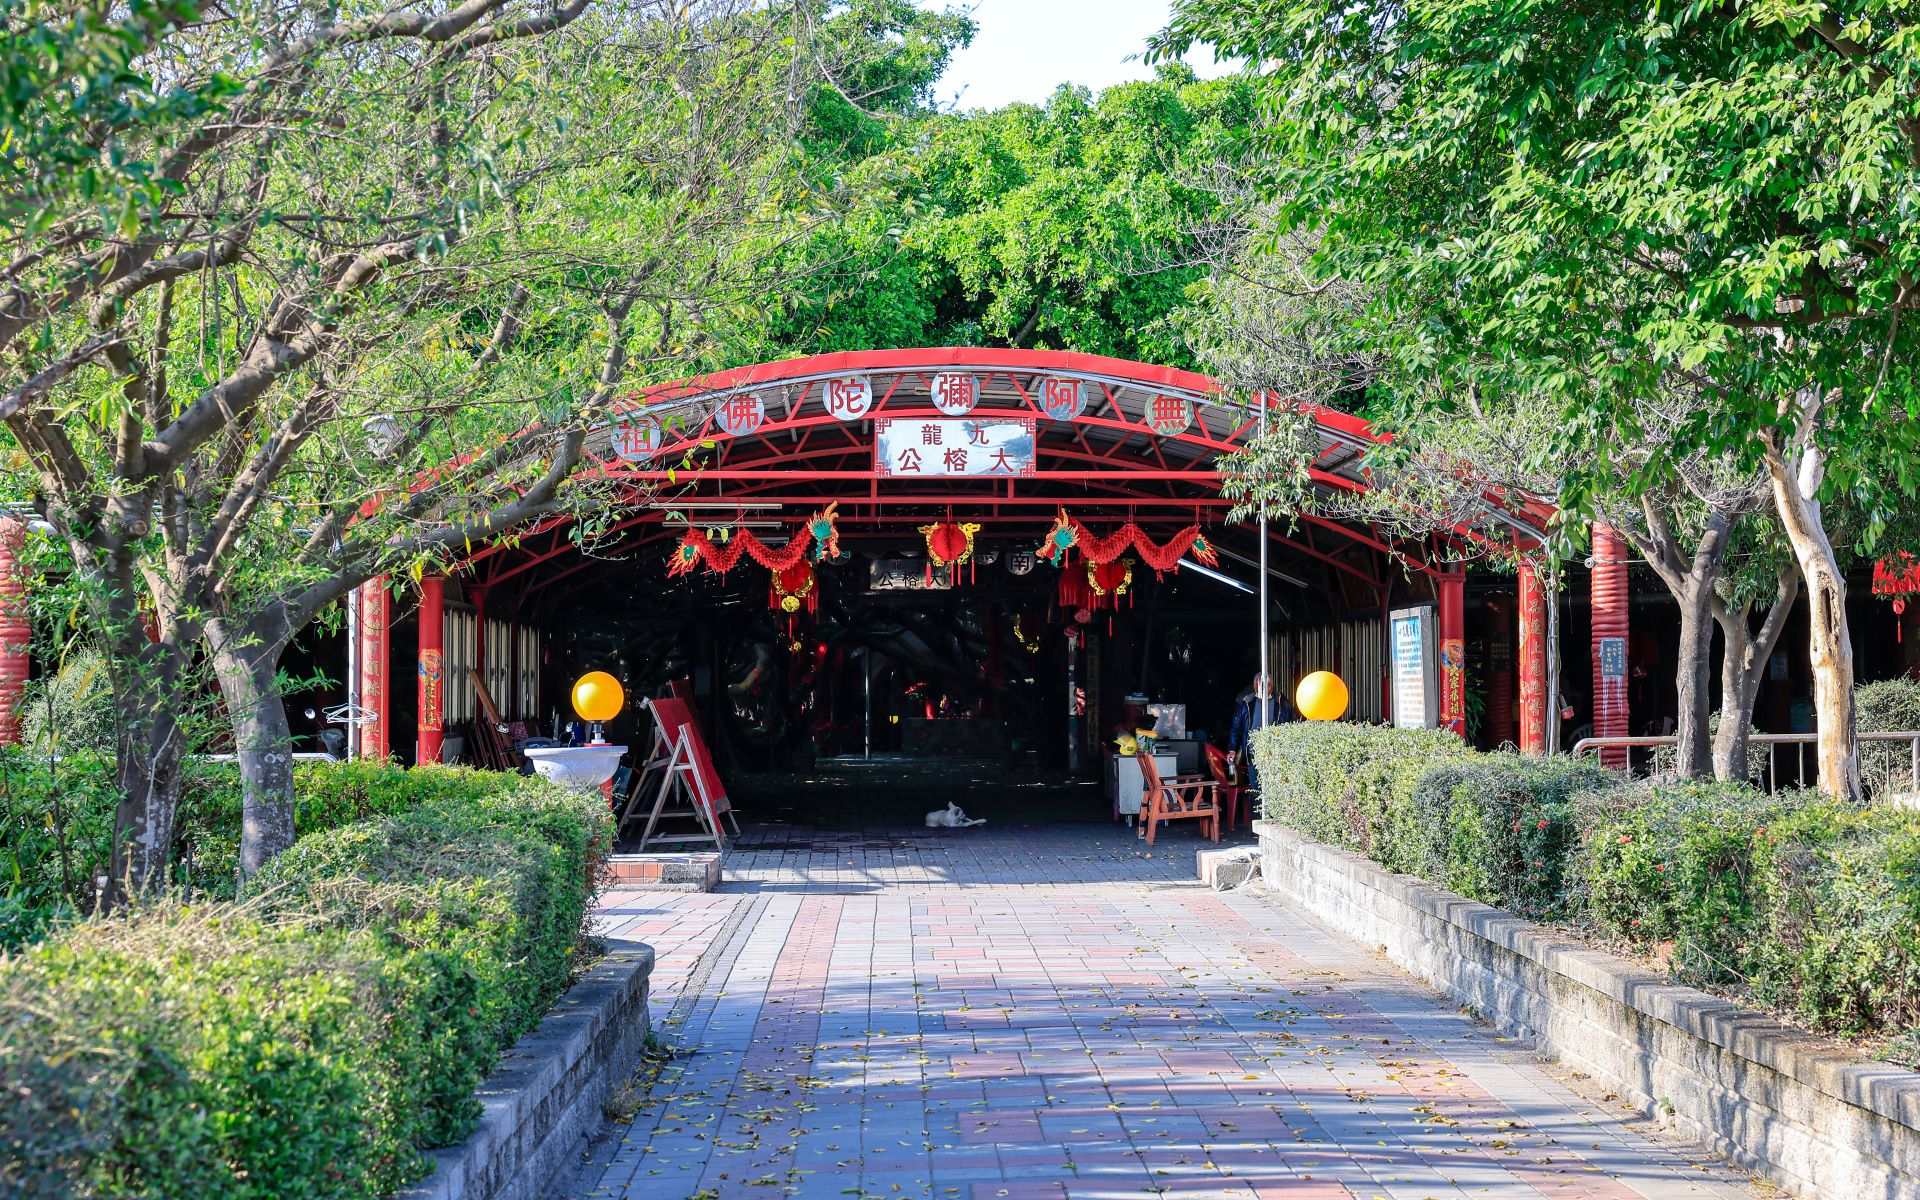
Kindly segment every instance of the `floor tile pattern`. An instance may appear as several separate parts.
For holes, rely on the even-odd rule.
[[[1149,859],[1123,830],[1092,825],[961,831],[895,829],[824,836],[765,829],[728,857],[726,891],[713,895],[609,894],[601,918],[607,931],[652,942],[660,954],[654,1010],[679,1055],[659,1073],[633,1126],[601,1147],[568,1196],[657,1200],[926,1197],[936,1200],[1214,1200],[1420,1200],[1474,1196],[1517,1200],[1736,1200],[1757,1194],[1736,1176],[1563,1085],[1555,1069],[1489,1031],[1401,972],[1288,905],[1240,893],[1216,894],[1191,884],[1194,838],[1168,839]]]

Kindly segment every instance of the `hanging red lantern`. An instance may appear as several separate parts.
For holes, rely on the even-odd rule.
[[[812,564],[803,560],[780,569],[773,574],[769,600],[770,606],[791,615],[797,613],[804,607],[811,613],[817,606],[815,588],[817,580]]]
[[[1129,593],[1132,583],[1134,559],[1130,556],[1103,563],[1088,562],[1085,567],[1087,583],[1093,597],[1093,608],[1116,607],[1118,598]]]
[[[974,523],[959,524],[950,520],[919,528],[925,537],[930,562],[937,566],[953,566],[969,561],[974,553],[974,538],[982,526]]]

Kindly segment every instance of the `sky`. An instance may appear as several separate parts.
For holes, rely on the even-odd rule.
[[[968,6],[979,29],[971,46],[959,52],[935,90],[939,100],[962,109],[998,107],[1012,102],[1043,102],[1062,81],[1085,85],[1096,92],[1119,82],[1153,77],[1153,70],[1136,56],[1143,54],[1147,37],[1165,24],[1171,9],[1170,0],[971,0],[920,0],[925,7]],[[1226,71],[1203,50],[1188,59],[1202,77],[1213,77]]]

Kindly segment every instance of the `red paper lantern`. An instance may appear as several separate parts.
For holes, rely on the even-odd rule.
[[[771,607],[791,615],[799,612],[803,606],[810,612],[818,606],[815,592],[816,578],[812,564],[803,560],[780,569],[773,574],[769,602]]]
[[[1118,598],[1129,593],[1132,582],[1134,560],[1131,556],[1103,563],[1087,562],[1086,573],[1088,585],[1094,597],[1093,608],[1116,607]]]
[[[931,586],[933,567],[953,567],[970,561],[974,552],[974,538],[981,526],[975,523],[960,524],[949,520],[919,528],[926,540],[929,563],[927,571],[928,582]]]

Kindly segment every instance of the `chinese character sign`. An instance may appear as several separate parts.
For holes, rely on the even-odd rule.
[[[1001,418],[985,420],[954,418],[881,418],[875,420],[875,473],[889,477],[1024,477],[1033,475],[1036,467],[1035,430],[1033,418]]]
[[[979,399],[979,380],[973,375],[947,373],[937,375],[932,380],[931,397],[934,407],[944,415],[957,417],[966,415],[974,409]]]
[[[823,401],[829,413],[841,421],[852,421],[862,419],[872,410],[874,399],[870,379],[861,376],[825,380],[822,386]]]
[[[1184,398],[1176,396],[1156,395],[1149,402],[1147,411],[1148,423],[1155,433],[1161,436],[1174,436],[1184,432],[1191,424],[1194,412],[1192,403]]]
[[[1049,418],[1056,421],[1072,420],[1082,413],[1084,406],[1083,388],[1079,380],[1050,378],[1042,381],[1038,397],[1040,406]]]
[[[610,434],[613,453],[622,460],[629,462],[643,462],[657,454],[664,444],[665,432],[659,420],[649,415],[631,412],[616,413],[610,424]]]
[[[745,436],[756,432],[765,421],[765,407],[758,394],[742,393],[728,396],[715,411],[715,423],[726,433],[733,436]]]

